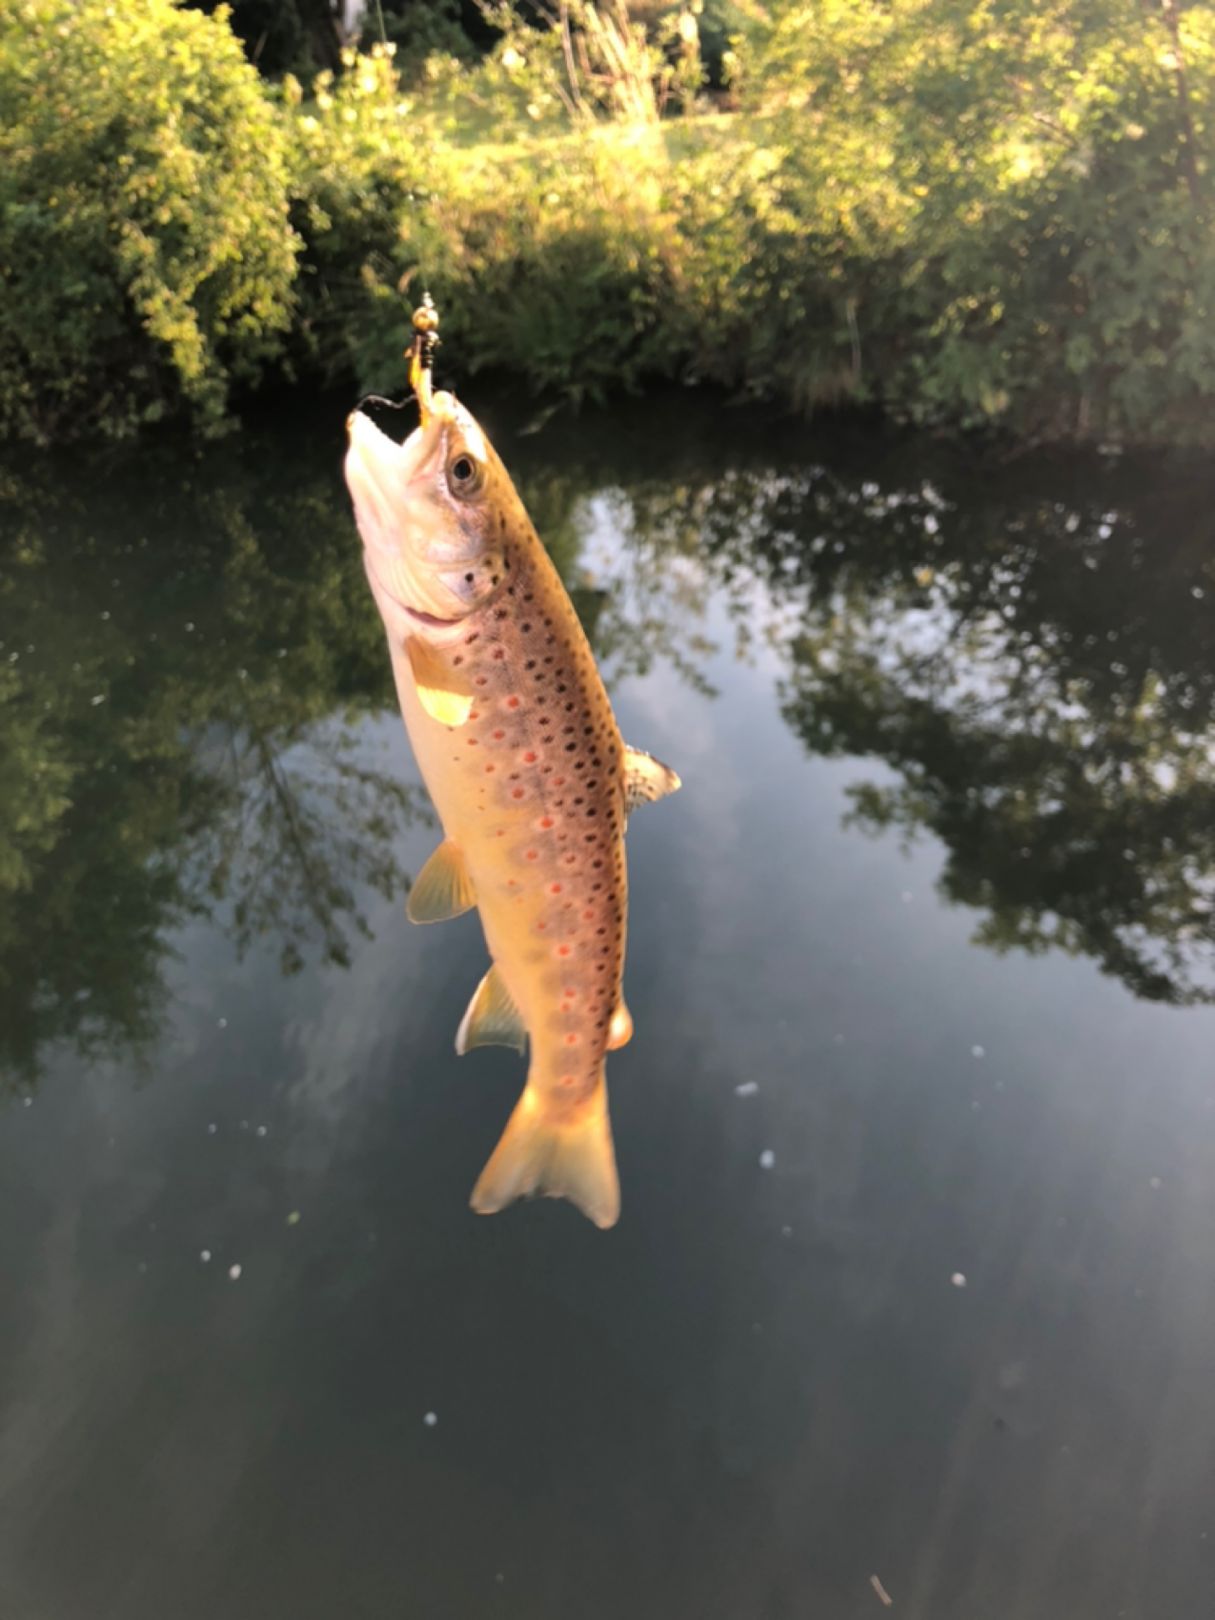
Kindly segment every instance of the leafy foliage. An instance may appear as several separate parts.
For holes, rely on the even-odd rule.
[[[1013,420],[1021,432],[1148,435],[1166,423],[1183,432],[1205,409],[1215,371],[1215,240],[1207,194],[1214,133],[1208,116],[1215,84],[1215,11],[1132,0],[985,0],[914,0],[901,7],[825,0],[786,9],[760,57],[753,99],[773,110],[786,135],[781,186],[800,212],[832,175],[842,219],[860,250],[862,275],[854,285],[863,342],[878,345],[877,392],[916,419],[972,423]]]
[[[700,8],[647,6],[644,28],[620,0],[557,0],[554,7],[487,6],[494,42],[479,61],[464,51],[469,19],[444,6],[386,13],[411,55],[403,76],[393,42],[343,54],[319,76],[263,87],[239,57],[224,17],[179,12],[166,0],[123,17],[94,0],[23,0],[0,37],[0,108],[14,111],[0,145],[8,322],[0,318],[0,411],[10,426],[51,437],[96,423],[113,432],[186,402],[204,424],[221,420],[232,378],[258,372],[291,312],[294,373],[398,390],[408,301],[425,282],[436,295],[459,370],[506,369],[536,389],[576,400],[655,379],[709,380],[808,409],[842,400],[879,403],[898,418],[955,428],[995,427],[1028,438],[1211,442],[1215,390],[1215,225],[1210,196],[1215,95],[1215,6],[1163,0],[784,0],[770,15],[746,0],[728,51],[734,112],[713,111],[703,98]]]
[[[92,429],[119,435],[184,405],[204,431],[223,424],[232,382],[255,378],[290,320],[296,242],[287,220],[286,159],[282,127],[221,15],[210,19],[161,0],[123,9],[96,0],[17,0],[0,12],[0,430],[45,440]]]

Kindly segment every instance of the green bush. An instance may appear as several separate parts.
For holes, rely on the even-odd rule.
[[[848,280],[865,364],[865,387],[908,417],[957,425],[999,423],[1024,434],[1145,437],[1205,433],[1215,387],[1215,240],[1209,194],[1215,143],[1215,10],[1133,0],[913,0],[894,8],[877,0],[818,0],[787,7],[751,64],[752,104],[773,115],[772,144],[782,154],[776,181],[795,217],[808,220],[832,187],[843,240],[832,262],[854,254]]]
[[[185,405],[203,431],[222,425],[233,381],[255,378],[290,320],[297,243],[287,218],[285,142],[280,122],[221,13],[212,18],[157,0],[122,9],[99,0],[9,0],[0,20],[0,431],[45,441],[91,431],[120,435]]]
[[[490,8],[501,36],[476,65],[433,51],[415,55],[403,89],[390,44],[342,53],[337,71],[268,89],[242,60],[222,9],[208,18],[157,0],[124,15],[97,0],[13,0],[0,28],[0,426],[47,439],[94,427],[116,433],[185,405],[204,428],[223,421],[231,387],[283,349],[298,377],[398,391],[410,305],[427,285],[441,305],[449,377],[491,367],[574,399],[667,377],[779,397],[802,409],[843,399],[877,403],[904,420],[1049,438],[1215,439],[1215,226],[1211,194],[1215,133],[1215,4],[1124,0],[777,0],[768,14],[747,2],[730,113],[710,112],[699,97],[698,3],[656,5],[649,36],[620,7],[561,0],[555,28],[523,27],[504,4]]]

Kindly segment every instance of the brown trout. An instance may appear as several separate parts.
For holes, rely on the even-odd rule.
[[[624,825],[632,807],[676,790],[680,780],[668,767],[623,743],[591,650],[568,595],[502,463],[473,418],[449,393],[427,400],[422,425],[398,446],[358,410],[349,418],[345,473],[363,543],[366,572],[386,630],[403,719],[445,836],[412,888],[408,910],[414,922],[438,921],[478,908],[491,963],[458,1027],[457,1052],[491,1043],[531,1047],[526,1087],[472,1194],[472,1208],[489,1214],[532,1192],[569,1199],[601,1228],[619,1218],[619,1188],[608,1113],[604,1053],[627,1042],[633,1029],[621,993],[628,913]]]

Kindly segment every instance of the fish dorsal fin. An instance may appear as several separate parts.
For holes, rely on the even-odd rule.
[[[474,1047],[490,1045],[503,1045],[515,1048],[521,1053],[525,1050],[526,1032],[521,1015],[496,966],[491,966],[474,993],[460,1023],[455,1040],[456,1051],[461,1056]]]
[[[472,709],[472,694],[445,664],[438,653],[418,637],[410,636],[405,643],[420,703],[427,714],[441,724],[454,727],[464,725]]]
[[[626,747],[624,765],[625,799],[626,811],[631,811],[641,804],[658,800],[678,790],[682,782],[675,771],[644,751]]]
[[[606,1047],[608,1051],[620,1049],[631,1040],[634,1030],[633,1019],[622,996],[613,1014],[610,1022]]]
[[[409,919],[416,923],[438,922],[461,915],[475,905],[475,896],[461,850],[450,840],[444,840],[428,859],[411,888],[406,908]]]

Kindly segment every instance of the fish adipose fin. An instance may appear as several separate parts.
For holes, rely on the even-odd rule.
[[[405,643],[420,703],[429,716],[440,723],[452,727],[461,726],[468,720],[472,706],[471,690],[464,690],[437,654],[424,641],[412,636]]]
[[[634,1031],[633,1019],[622,997],[611,1018],[606,1045],[607,1051],[616,1050],[627,1044],[632,1038]]]
[[[656,801],[678,790],[682,781],[675,771],[649,754],[626,746],[625,755],[625,810],[630,812],[641,804]]]
[[[413,885],[408,898],[406,910],[410,920],[416,923],[438,922],[461,915],[475,905],[475,897],[462,854],[458,847],[446,839],[427,860]]]
[[[496,966],[491,966],[480,982],[463,1016],[456,1035],[455,1045],[457,1054],[463,1055],[475,1046],[504,1045],[523,1052],[526,1045],[526,1030],[519,1012]]]
[[[555,1113],[535,1084],[528,1083],[496,1148],[471,1194],[471,1207],[479,1214],[495,1213],[518,1198],[534,1194],[568,1199],[599,1228],[613,1227],[619,1216],[620,1194],[608,1112],[606,1083],[601,1079],[592,1096],[572,1113]]]

